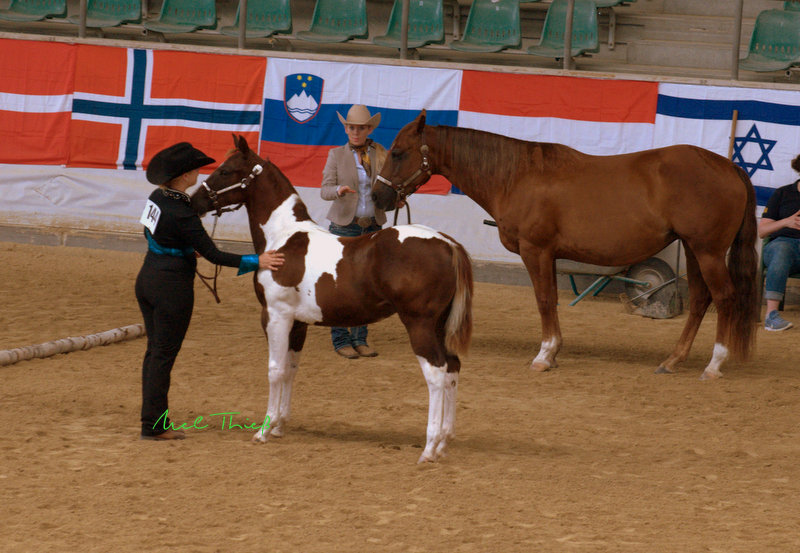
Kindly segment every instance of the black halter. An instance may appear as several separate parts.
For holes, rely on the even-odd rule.
[[[422,143],[420,147],[420,152],[422,157],[420,167],[409,177],[399,184],[395,184],[389,180],[378,175],[376,179],[394,190],[398,197],[398,201],[405,201],[413,192],[406,194],[405,187],[421,175],[426,174],[429,178],[432,174],[429,160],[428,158],[429,148],[425,143],[424,132],[422,135]]]

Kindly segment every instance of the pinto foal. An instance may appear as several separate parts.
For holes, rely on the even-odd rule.
[[[448,236],[421,225],[398,226],[355,238],[338,237],[315,224],[293,186],[275,165],[252,152],[243,137],[234,137],[235,151],[204,183],[192,199],[192,205],[200,214],[234,204],[246,205],[255,252],[276,250],[285,254],[285,264],[276,271],[259,270],[255,277],[255,292],[262,306],[262,325],[268,338],[269,354],[268,368],[270,389],[267,413],[271,427],[257,431],[252,441],[265,443],[270,436],[282,436],[289,417],[292,387],[308,325],[349,327],[372,323],[397,313],[405,326],[428,386],[429,406],[426,445],[419,461],[433,461],[444,455],[448,439],[454,435],[456,396],[460,362],[458,355],[467,352],[472,330],[471,299],[473,286],[471,263],[464,247]]]

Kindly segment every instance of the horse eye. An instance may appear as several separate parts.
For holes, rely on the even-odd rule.
[[[404,152],[396,151],[392,151],[391,154],[393,161],[400,161],[404,156]]]

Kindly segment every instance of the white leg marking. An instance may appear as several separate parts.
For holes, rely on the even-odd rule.
[[[429,401],[428,422],[426,436],[426,446],[418,462],[431,462],[436,460],[436,451],[440,441],[447,441],[443,430],[445,395],[444,391],[446,378],[446,367],[435,367],[422,357],[417,357],[428,386],[429,394]]]
[[[558,350],[558,343],[555,337],[542,342],[539,352],[532,362],[532,366],[536,364],[543,364],[549,367],[554,367],[553,357]]]
[[[288,353],[285,371],[286,371],[282,392],[280,398],[279,408],[281,416],[281,427],[278,429],[272,427],[272,436],[283,436],[283,423],[290,421],[291,399],[293,388],[293,382],[297,373],[300,355],[300,353],[289,349]]]
[[[727,359],[729,355],[728,349],[723,345],[719,343],[715,343],[713,350],[712,358],[708,365],[704,370],[700,378],[702,380],[708,380],[723,377],[720,368]]]
[[[278,436],[283,435],[283,425],[285,417],[288,416],[288,406],[291,399],[291,385],[287,386],[288,375],[292,372],[287,366],[289,362],[288,338],[293,321],[289,319],[274,317],[270,312],[270,320],[267,326],[269,349],[268,374],[270,387],[267,412],[270,422],[270,430],[260,429],[253,437],[254,442],[266,442],[269,435]],[[282,406],[286,406],[287,410],[286,415],[282,410]]]
[[[439,443],[436,450],[436,455],[440,458],[445,456],[445,450],[448,440],[455,436],[456,401],[459,373],[454,372],[445,374],[444,383],[444,399],[443,412],[442,439]]]

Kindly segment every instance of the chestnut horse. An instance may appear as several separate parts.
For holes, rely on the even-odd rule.
[[[721,376],[720,368],[729,355],[745,359],[752,348],[757,315],[755,194],[747,174],[724,157],[694,146],[681,145],[621,155],[590,156],[560,144],[523,141],[478,130],[443,126],[425,126],[425,110],[397,134],[372,193],[377,207],[391,209],[427,181],[432,173],[443,175],[486,210],[495,219],[503,247],[521,256],[532,281],[542,324],[542,344],[530,367],[541,372],[555,366],[562,339],[558,318],[555,260],[560,258],[604,266],[632,265],[648,258],[679,238],[685,247],[691,311],[674,351],[656,370],[670,374],[678,363],[686,359],[706,310],[713,299],[718,315],[713,357],[700,376],[704,380]],[[726,266],[726,251],[731,252]]]
[[[400,226],[357,237],[338,237],[315,224],[291,183],[274,164],[255,155],[242,136],[235,138],[235,152],[210,175],[192,198],[192,205],[200,214],[234,204],[246,205],[255,252],[274,250],[285,253],[285,264],[276,271],[259,270],[255,276],[255,292],[262,306],[262,325],[268,339],[269,353],[268,368],[270,389],[267,413],[270,427],[255,434],[253,441],[266,443],[268,436],[281,436],[290,413],[292,387],[308,325],[352,327],[372,323],[397,313],[405,326],[430,392],[426,445],[419,461],[434,461],[444,454],[448,438],[454,435],[457,384],[460,367],[459,353],[466,353],[471,337],[472,323],[471,301],[473,286],[471,262],[464,248],[450,237],[420,225]]]

